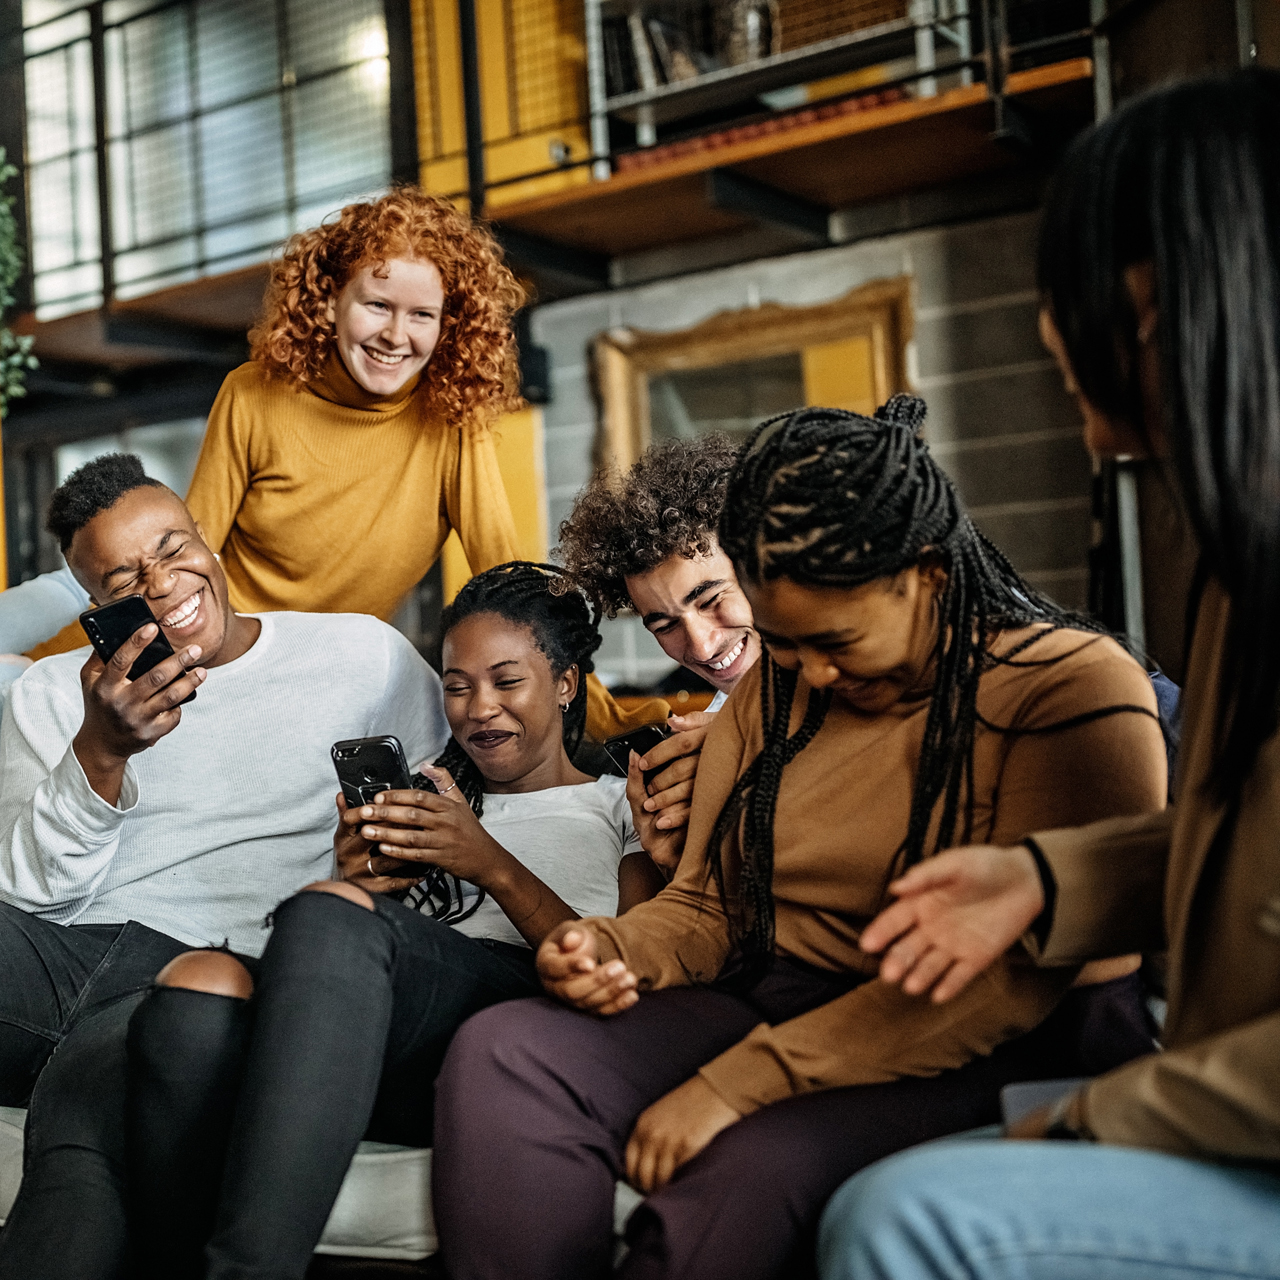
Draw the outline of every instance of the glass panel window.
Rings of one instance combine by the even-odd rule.
[[[381,0],[105,0],[103,42],[113,276],[122,297],[265,258],[292,231],[315,223],[352,199],[385,189],[390,173],[388,50]],[[102,303],[93,66],[87,4],[28,0],[24,7],[32,266],[39,319]],[[85,283],[96,271],[97,289]]]

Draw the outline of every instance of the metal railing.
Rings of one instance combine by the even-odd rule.
[[[32,265],[37,315],[45,319],[263,259],[291,232],[314,223],[346,199],[384,187],[391,175],[387,39],[382,0],[96,0],[24,29]]]

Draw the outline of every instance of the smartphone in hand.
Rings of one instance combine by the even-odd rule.
[[[333,744],[331,754],[347,805],[351,807],[372,804],[380,792],[395,790],[413,790],[436,791],[434,784],[422,774],[410,774],[401,742],[391,734],[375,737],[345,740]]]
[[[664,721],[654,721],[607,739],[603,745],[605,751],[624,776],[628,773],[630,752],[634,750],[641,758],[651,749],[672,735],[672,730]],[[646,788],[661,769],[652,769],[644,772],[643,778]]]
[[[80,615],[79,620],[99,657],[107,664],[125,642],[148,623],[157,623],[157,633],[134,662],[128,673],[129,680],[134,681],[174,654],[174,649],[163,633],[143,595],[133,594],[119,600],[88,610]],[[196,698],[196,691],[183,700],[183,706]]]

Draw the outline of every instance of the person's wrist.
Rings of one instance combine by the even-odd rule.
[[[1057,893],[1056,879],[1045,855],[1033,837],[1026,837],[1021,844],[1032,864],[1040,897],[1040,905],[1028,928],[1039,944],[1043,946],[1052,927]]]
[[[108,774],[124,771],[130,755],[111,748],[101,741],[93,732],[82,727],[72,741],[73,752],[86,773]]]

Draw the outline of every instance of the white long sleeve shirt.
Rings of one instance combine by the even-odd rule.
[[[449,737],[439,679],[402,635],[371,616],[279,612],[259,615],[261,636],[244,655],[211,671],[174,730],[127,764],[118,806],[109,804],[93,791],[70,745],[84,718],[79,674],[89,649],[42,659],[13,685],[0,736],[0,901],[62,924],[139,922],[194,946],[229,944],[237,952],[256,955],[266,946],[265,915],[304,884],[332,875],[337,783],[329,752],[336,740],[383,734],[398,736],[410,761],[435,757]]]

